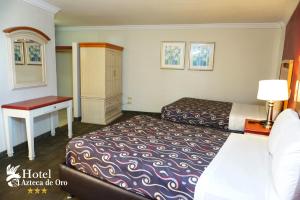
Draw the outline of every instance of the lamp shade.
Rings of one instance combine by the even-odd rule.
[[[269,101],[280,101],[287,100],[288,98],[288,90],[287,81],[285,80],[263,80],[259,81],[259,86],[258,90],[257,99]]]

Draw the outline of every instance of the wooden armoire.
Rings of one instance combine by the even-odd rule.
[[[80,43],[80,54],[81,88],[81,102],[82,122],[97,124],[107,124],[122,115],[121,111],[122,93],[122,53],[123,47],[107,43]]]

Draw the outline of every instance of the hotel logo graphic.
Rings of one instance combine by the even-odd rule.
[[[18,172],[17,174],[16,172],[20,166],[20,165],[14,167],[9,164],[7,167],[6,173],[7,171],[7,176],[6,180],[8,184],[8,186],[13,187],[17,187],[19,184],[19,180],[21,177]]]
[[[67,181],[61,180],[57,178],[52,177],[52,173],[51,169],[49,169],[45,171],[35,171],[31,169],[29,169],[23,168],[19,169],[20,165],[14,166],[10,164],[6,167],[7,176],[6,180],[9,187],[15,188],[20,186],[21,187],[30,187],[26,190],[28,190],[28,194],[32,194],[33,192],[31,187],[35,187],[35,194],[39,194],[41,190],[41,194],[46,194],[48,189],[45,188],[48,187],[57,186],[68,185]]]

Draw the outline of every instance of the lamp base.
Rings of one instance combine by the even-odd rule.
[[[273,124],[272,118],[273,114],[273,112],[274,102],[272,101],[267,101],[268,103],[268,108],[267,119],[265,123],[264,122],[264,127],[267,129],[271,129]]]
[[[273,125],[273,124],[272,120],[271,122],[265,121],[263,124],[264,128],[269,129],[271,129]]]
[[[259,121],[260,125],[261,125],[265,128],[267,129],[271,129],[273,124],[273,122],[272,121],[268,123],[268,121],[266,120],[261,120],[263,121]]]

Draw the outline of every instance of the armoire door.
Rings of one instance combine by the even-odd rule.
[[[81,96],[90,97],[98,97],[105,98],[105,49],[103,48],[93,48],[91,47],[87,48],[81,47],[80,50],[80,58],[81,67],[80,65],[81,75]]]

